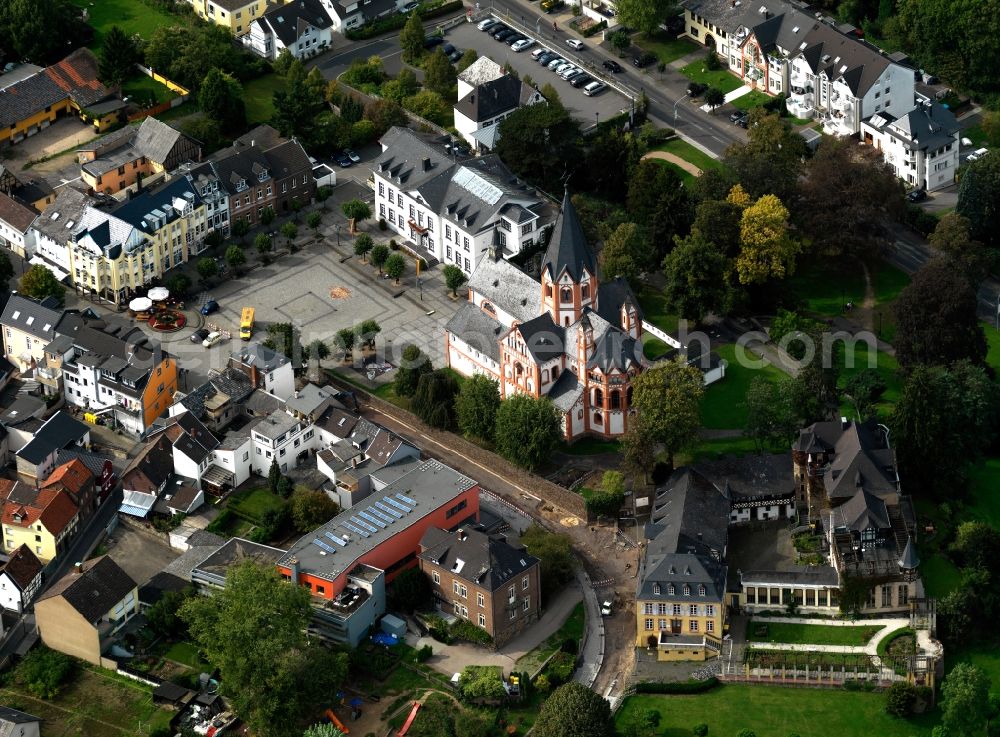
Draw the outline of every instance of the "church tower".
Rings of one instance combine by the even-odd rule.
[[[576,323],[588,307],[596,311],[597,305],[598,281],[596,262],[584,235],[581,224],[566,190],[560,214],[556,221],[541,268],[542,309],[550,313],[555,324],[565,327]]]

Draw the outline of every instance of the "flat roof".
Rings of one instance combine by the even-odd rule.
[[[400,532],[415,524],[474,486],[477,482],[436,460],[427,460],[380,491],[373,493],[349,509],[342,512],[315,531],[303,536],[276,564],[289,569],[292,559],[297,560],[300,572],[332,581],[346,571],[352,570],[360,558]]]

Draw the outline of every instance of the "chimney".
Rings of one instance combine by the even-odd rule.
[[[297,584],[299,583],[300,568],[298,559],[293,557],[289,561],[290,578],[292,583]]]
[[[467,537],[467,536],[463,528],[459,528],[457,531],[458,539],[460,541],[465,541]]]
[[[73,571],[74,575],[80,575],[82,572],[82,562],[76,562],[74,565],[74,569]]]
[[[422,170],[426,172],[431,169],[431,161],[429,157],[424,157],[422,160]]]
[[[253,147],[255,146],[255,139],[252,139],[250,143],[250,146]]]

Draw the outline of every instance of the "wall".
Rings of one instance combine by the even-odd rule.
[[[164,414],[172,402],[172,398],[177,390],[177,371],[176,360],[172,358],[166,358],[152,371],[142,398],[144,427],[149,427],[155,419]]]
[[[81,659],[96,665],[100,665],[100,644],[97,629],[92,625],[84,620],[76,610],[61,597],[57,596],[35,602],[35,618],[42,641],[50,648]]]

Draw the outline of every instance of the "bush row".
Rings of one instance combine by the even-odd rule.
[[[714,676],[706,680],[692,680],[676,682],[638,682],[635,687],[636,693],[655,694],[696,694],[708,691],[719,685],[719,680]]]
[[[360,28],[348,30],[345,34],[348,39],[355,40],[366,40],[384,33],[402,29],[405,25],[408,18],[407,14],[398,13],[389,17],[379,19]],[[415,11],[422,20],[441,16],[462,9],[464,5],[462,0],[452,0],[439,5],[421,6]]]
[[[602,20],[601,22],[595,25],[589,27],[580,32],[585,37],[591,37],[604,30],[608,27],[607,21]]]

